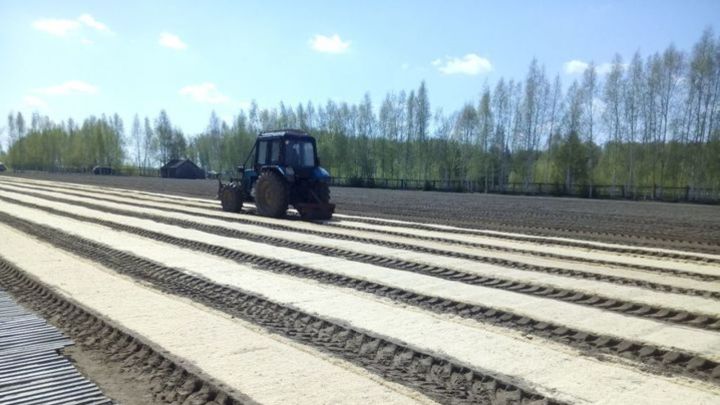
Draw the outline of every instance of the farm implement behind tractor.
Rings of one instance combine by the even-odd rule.
[[[218,197],[221,201],[223,210],[230,212],[240,212],[244,202],[254,202],[258,213],[264,216],[278,218],[285,215],[289,205],[293,206],[300,214],[303,219],[330,219],[336,206],[329,202],[330,198],[329,184],[330,174],[319,165],[315,139],[303,131],[287,129],[261,133],[257,138],[253,148],[242,166],[238,166],[237,170],[241,177],[231,179],[226,184],[219,179]],[[253,159],[252,166],[247,166],[249,159]]]

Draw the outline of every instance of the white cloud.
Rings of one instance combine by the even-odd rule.
[[[324,53],[339,54],[347,52],[350,46],[350,41],[343,41],[337,33],[331,36],[326,36],[317,34],[309,41],[312,49],[318,52]]]
[[[91,40],[86,38],[81,39],[81,41],[82,45],[91,45],[95,43]]]
[[[610,73],[614,64],[607,62],[606,63],[602,63],[597,66],[596,68],[596,72],[601,75],[605,75]]]
[[[607,62],[599,65],[598,65],[596,69],[598,74],[603,75],[609,74],[612,71],[614,64],[609,62]],[[627,69],[628,65],[629,64],[621,64],[621,69],[623,70]]]
[[[84,14],[75,19],[63,19],[45,18],[36,20],[32,23],[32,27],[38,30],[57,36],[65,36],[81,29],[83,25],[102,32],[113,33],[106,25],[96,20],[90,14]]]
[[[32,27],[38,30],[43,31],[56,36],[64,36],[71,32],[80,28],[80,23],[74,20],[60,19],[40,19],[32,22]]]
[[[77,80],[71,80],[59,85],[36,89],[34,91],[35,93],[49,95],[60,95],[83,94],[96,94],[99,89],[95,86],[85,82]]]
[[[408,63],[404,63],[400,66],[402,70],[409,70],[410,66]]]
[[[432,63],[440,72],[447,75],[456,74],[475,75],[489,73],[493,68],[491,62],[487,59],[473,53],[469,53],[462,57],[458,58],[457,57],[453,58],[447,57],[444,59],[435,59]]]
[[[111,33],[110,29],[104,24],[96,20],[89,14],[84,14],[78,17],[78,22],[79,21],[87,26],[100,31],[104,32]]]
[[[564,69],[566,74],[580,74],[584,73],[587,68],[589,68],[590,64],[586,62],[579,60],[570,60],[564,64]],[[595,68],[597,74],[602,75],[607,75],[612,71],[613,67],[613,63],[607,62],[599,64]],[[628,65],[623,63],[621,68],[626,69]]]
[[[162,46],[173,49],[179,50],[183,50],[187,48],[187,45],[177,36],[173,34],[166,32],[160,33],[159,44]]]
[[[23,98],[23,106],[27,108],[35,108],[40,109],[45,108],[47,107],[47,103],[42,99],[38,97],[30,95],[28,95]]]
[[[582,73],[589,67],[588,63],[578,60],[572,60],[564,63],[564,69],[567,74],[577,74]]]
[[[187,96],[198,102],[213,104],[221,104],[230,102],[230,98],[228,96],[221,94],[213,83],[207,82],[195,85],[189,85],[182,88],[179,92],[180,95]]]

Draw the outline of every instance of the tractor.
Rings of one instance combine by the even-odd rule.
[[[231,178],[226,184],[219,178],[218,197],[225,212],[240,212],[244,202],[255,202],[257,213],[264,216],[278,218],[285,216],[289,204],[295,208],[303,219],[318,220],[331,219],[336,205],[329,203],[330,195],[329,187],[330,175],[319,163],[315,139],[304,131],[288,129],[259,133],[253,147],[242,165],[237,167],[240,178]],[[252,158],[252,166],[246,166]]]

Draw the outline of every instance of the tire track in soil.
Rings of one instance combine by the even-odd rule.
[[[231,260],[244,265],[250,264],[257,269],[318,281],[325,284],[353,289],[437,313],[452,315],[516,330],[573,347],[591,356],[606,355],[615,356],[633,361],[643,370],[661,374],[673,374],[685,376],[720,385],[720,363],[686,352],[658,347],[654,345],[611,336],[592,333],[515,314],[511,312],[418,293],[373,282],[292,264],[284,261],[245,253],[220,246],[176,237],[127,225],[69,213],[28,203],[16,203],[77,220],[96,224],[120,231]],[[430,276],[433,272],[412,271]],[[227,235],[233,237],[246,239],[238,235]],[[453,281],[463,281],[453,278],[447,278]],[[8,214],[0,213],[0,218]]]
[[[513,211],[512,215],[499,211],[483,211],[477,207],[471,218],[461,217],[460,212],[468,212],[454,208],[451,215],[436,207],[408,207],[404,210],[388,209],[386,205],[381,206],[373,205],[369,206],[346,201],[340,202],[336,200],[340,207],[339,213],[418,222],[429,222],[444,225],[450,225],[467,228],[526,233],[538,236],[580,238],[609,243],[623,243],[649,247],[662,247],[670,249],[679,249],[705,253],[720,254],[720,246],[716,243],[710,243],[701,238],[707,238],[707,233],[694,232],[690,235],[686,226],[681,229],[688,239],[676,239],[677,232],[671,231],[657,232],[658,223],[632,228],[636,233],[629,233],[626,223],[622,222],[622,228],[604,232],[595,230],[591,224],[579,228],[578,225],[586,222],[605,228],[617,228],[619,224],[610,227],[602,225],[606,217],[593,216],[590,221],[578,218],[573,214],[566,211],[539,221],[535,218],[522,215],[521,211]],[[713,227],[711,234],[717,239],[718,227]],[[551,221],[553,226],[545,225]]]
[[[555,246],[571,247],[612,252],[647,257],[660,257],[664,259],[675,260],[682,260],[705,263],[720,263],[720,259],[709,258],[693,255],[685,255],[673,252],[651,251],[643,249],[635,249],[631,247],[621,246],[614,247],[602,246],[581,241],[548,239],[542,239],[542,237],[534,236],[511,235],[499,233],[488,233],[481,230],[471,230],[455,228],[453,229],[440,229],[420,223],[415,223],[403,222],[401,227],[426,231],[445,232],[453,234],[473,236],[486,236],[486,237]],[[388,226],[389,222],[367,217],[354,216],[351,220],[353,222],[359,222],[374,225]],[[324,222],[323,225],[336,226],[355,229],[355,227],[344,225],[340,223]],[[406,233],[407,237],[420,238],[419,236]]]
[[[404,191],[334,187],[333,192],[339,213],[451,225],[472,229],[481,228],[558,237],[580,237],[608,243],[623,243],[720,254],[720,221],[714,221],[713,230],[698,232],[698,227],[708,222],[697,218],[717,217],[717,210],[708,205],[536,197]],[[14,178],[69,184],[73,184],[131,190],[151,196],[163,193],[198,199],[211,199],[216,195],[217,181],[170,181],[158,178],[112,176],[62,175],[43,173],[28,173]],[[506,218],[504,225],[492,224],[498,218]],[[591,220],[578,222],[576,218],[590,216]],[[542,219],[527,217],[536,214],[550,219]],[[638,225],[631,227],[627,226],[629,219]],[[556,230],[559,223],[566,231]],[[435,202],[431,205],[427,204],[428,199]],[[614,221],[619,214],[620,220]]]
[[[116,214],[144,219],[198,230],[219,235],[247,239],[266,244],[285,246],[295,249],[344,258],[351,260],[403,270],[411,270],[415,268],[424,268],[431,269],[436,273],[450,272],[454,274],[456,270],[423,263],[394,259],[337,248],[325,247],[307,243],[302,244],[295,241],[245,232],[150,214],[112,208],[94,204],[64,199],[31,192],[12,191],[22,194]],[[382,241],[374,239],[356,237],[349,235],[328,234],[318,231],[308,231],[307,233],[327,238],[331,238],[371,244],[398,249],[451,257],[516,269],[581,279],[615,283],[615,284],[642,288],[655,291],[675,293],[720,300],[720,292],[685,288],[643,280],[568,269],[535,265],[505,259],[488,257],[406,244],[398,242]],[[290,227],[241,219],[233,222],[249,223],[284,231],[298,231]],[[693,279],[704,281],[720,280],[720,276],[714,276],[695,273]],[[588,263],[601,264],[588,259]],[[674,270],[668,270],[671,274],[676,275]],[[463,276],[471,273],[460,272]],[[21,202],[12,199],[16,204]],[[40,209],[46,208],[35,205]]]
[[[482,236],[501,239],[558,246],[573,247],[644,257],[659,258],[667,260],[679,260],[691,262],[720,264],[720,259],[709,258],[688,254],[670,252],[652,251],[623,246],[599,246],[578,241],[573,241],[550,239],[537,239],[543,236],[525,237],[518,235],[487,234]],[[474,247],[484,249],[515,252],[516,253],[568,260],[567,256],[516,249],[512,249],[472,242],[465,242],[437,237],[422,236],[408,233],[374,230],[374,232],[390,235],[422,240]],[[65,194],[86,198],[91,198],[86,195],[77,193],[78,189],[64,186],[47,186],[22,184],[28,188],[50,191],[54,188],[69,190]],[[227,219],[227,217],[215,216],[174,208],[166,207],[162,208],[152,207],[180,213],[203,216],[219,219]],[[605,261],[596,261],[599,264],[647,270],[651,266],[645,266]],[[378,225],[388,225],[381,220],[368,218],[366,213],[359,218],[353,218],[352,221]],[[441,231],[455,234],[476,236],[481,230],[471,229],[465,230],[460,229]],[[335,222],[314,222],[322,225],[354,230],[359,229],[354,227]],[[439,230],[422,224],[414,224],[403,224],[402,227],[432,231]],[[118,201],[98,196],[91,197],[100,201],[118,203]],[[146,208],[145,205],[129,202],[121,202],[125,204]],[[140,200],[158,202],[148,198],[136,197]],[[199,207],[193,204],[186,204],[195,208],[208,209],[207,207]],[[182,206],[184,202],[173,203]],[[641,247],[648,247],[653,245],[644,245]],[[300,219],[292,216],[291,219]]]
[[[118,273],[146,282],[163,292],[184,297],[263,327],[270,332],[279,334],[351,362],[383,377],[414,389],[429,397],[444,403],[475,403],[486,404],[508,402],[531,405],[560,404],[555,400],[544,397],[529,389],[467,367],[391,340],[335,323],[268,300],[262,297],[239,289],[222,286],[172,268],[42,225],[32,223],[0,212],[0,221],[24,233],[31,235],[70,253],[96,262]]]
[[[579,304],[634,316],[669,322],[710,330],[720,330],[720,321],[717,317],[690,313],[686,311],[617,299],[570,289],[509,280],[496,277],[483,276],[458,270],[378,256],[351,252],[348,259],[422,274],[468,284],[501,289]],[[248,239],[258,237],[253,234],[213,225],[205,225],[194,222],[129,211],[113,209],[88,203],[66,200],[67,204],[74,204],[96,210],[148,220],[233,238]],[[321,249],[317,252],[327,252],[338,257],[344,250],[330,247],[329,250]],[[413,250],[429,253],[439,254],[429,249],[414,249]],[[304,249],[316,249],[316,245],[307,245]],[[53,198],[54,201],[63,202],[62,198]],[[63,211],[56,211],[64,215],[68,215]],[[389,243],[384,246],[397,247]],[[460,255],[450,251],[450,255]],[[46,207],[35,206],[40,210]]]
[[[101,357],[101,361],[108,364],[117,364],[123,374],[123,380],[132,381],[132,389],[147,391],[149,396],[159,403],[190,403],[198,405],[256,405],[256,402],[237,392],[230,393],[225,391],[208,377],[195,370],[189,370],[184,361],[175,358],[160,348],[150,344],[144,340],[101,316],[86,310],[53,292],[38,281],[0,256],[0,285],[21,302],[40,314],[50,323],[57,327],[85,350],[90,350]]]
[[[291,226],[254,220],[243,216],[235,218],[206,213],[201,213],[165,207],[146,206],[141,204],[128,201],[117,201],[100,197],[92,197],[75,193],[65,193],[80,198],[93,198],[100,201],[146,209],[150,208],[168,212],[265,227],[276,230],[292,232],[301,232],[325,238],[336,239],[390,247],[463,259],[525,270],[530,270],[564,275],[579,278],[590,278],[597,277],[584,272],[561,268],[556,268],[532,265],[511,260],[474,255],[398,242],[394,242],[317,230],[304,229],[300,230]],[[410,234],[400,234],[394,235],[389,231],[371,231],[376,233],[413,239],[424,240],[497,251],[527,255],[595,265],[619,267],[628,269],[652,272],[693,279],[701,281],[720,281],[720,275],[701,274],[688,271],[625,263],[612,262],[604,260],[564,256],[564,255],[472,243],[429,237],[414,236]],[[122,215],[138,216],[135,212],[107,207],[86,202],[82,202],[49,196],[28,190],[19,191],[6,189],[0,186],[0,190],[4,190],[70,204],[75,204],[93,209],[118,212]],[[617,283],[642,287],[648,285],[646,281],[606,275],[596,275],[604,278],[615,279]],[[658,284],[659,291],[667,291],[666,287],[675,288]],[[40,188],[40,190],[59,193],[50,189]],[[712,298],[720,297],[717,293],[707,292],[716,296]],[[152,220],[165,220],[157,216]],[[698,296],[706,296],[704,292],[699,292]]]
[[[551,245],[574,247],[599,250],[603,250],[603,247],[581,241],[559,241],[552,239],[541,239],[537,236],[507,235],[499,234],[478,229],[459,228],[455,229],[441,229],[420,223],[402,223],[401,227],[429,231],[438,231],[462,235],[479,236]],[[208,204],[197,203],[189,201],[171,200],[172,195],[161,196],[137,191],[149,197],[143,197],[136,194],[132,197],[142,201],[171,204],[200,209],[209,209],[214,208],[208,205],[213,200],[208,200]],[[664,259],[675,260],[682,260],[689,257],[670,252],[658,252],[654,255],[647,250],[628,247],[621,247],[627,251],[623,253],[639,256],[655,257],[659,256]],[[349,220],[355,222],[360,222],[375,225],[393,225],[385,220],[364,216],[356,216]],[[70,187],[59,185],[53,185],[52,188],[70,191],[79,191],[92,192],[89,188]],[[695,256],[691,260],[710,263],[716,262],[720,264],[720,259],[716,260]],[[315,223],[331,226],[337,226],[352,229],[347,226],[332,222],[321,221]],[[112,190],[102,191],[117,197],[127,197],[127,195]],[[417,235],[402,234],[406,237],[421,239]],[[459,243],[455,241],[448,241],[443,239],[436,240],[451,243]],[[630,264],[620,264],[624,266],[633,266]],[[612,265],[613,261],[604,264]],[[104,199],[109,202],[116,200]],[[254,212],[244,211],[249,214]],[[641,269],[644,266],[636,266]]]

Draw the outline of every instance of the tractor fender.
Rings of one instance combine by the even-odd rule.
[[[263,166],[260,171],[261,173],[269,171],[275,171],[279,173],[283,178],[286,174],[285,170],[282,166],[276,165],[269,165],[267,166]]]
[[[293,183],[295,180],[295,175],[293,167],[285,167],[278,165],[270,165],[262,168],[260,172],[264,172],[270,170],[275,171],[281,176],[289,183]]]
[[[313,170],[312,174],[312,178],[316,181],[322,182],[329,183],[331,179],[331,177],[329,173],[326,169],[323,168],[318,166]]]

